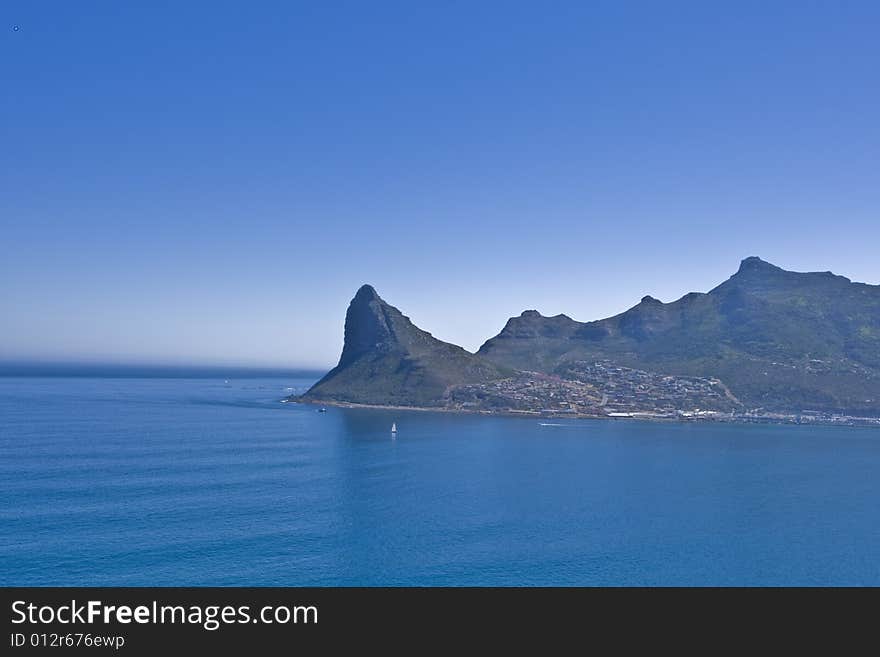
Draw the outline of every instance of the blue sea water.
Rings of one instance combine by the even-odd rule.
[[[546,427],[533,420],[434,413],[330,408],[323,414],[311,406],[278,403],[290,388],[302,389],[312,381],[289,378],[210,379],[204,378],[2,378],[0,383],[0,585],[880,585],[880,430],[848,428],[645,423],[629,421],[565,421]],[[400,428],[396,441],[389,434],[392,421]]]

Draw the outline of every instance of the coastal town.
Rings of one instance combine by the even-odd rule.
[[[695,377],[666,376],[635,369],[616,366],[607,362],[575,362],[566,364],[556,375],[524,371],[513,377],[487,383],[456,386],[449,391],[450,405],[460,409],[487,409],[617,417],[629,417],[648,413],[654,416],[676,417],[682,413],[732,413],[743,406],[718,380]]]
[[[719,379],[664,375],[616,365],[607,361],[575,361],[564,365],[556,374],[522,371],[512,377],[487,383],[452,386],[448,392],[446,409],[451,410],[547,417],[570,417],[763,423],[817,424],[863,426],[880,426],[880,418],[806,410],[796,413],[786,413],[760,408],[746,408]]]

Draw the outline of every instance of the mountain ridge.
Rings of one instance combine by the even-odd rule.
[[[707,292],[692,292],[666,304],[647,294],[637,304],[615,316],[583,323],[563,314],[547,317],[532,309],[510,318],[500,332],[483,344],[475,354],[436,339],[383,300],[370,285],[360,287],[346,314],[346,337],[340,362],[303,398],[369,404],[500,409],[506,405],[526,410],[550,402],[600,413],[607,407],[677,410],[674,405],[706,406],[731,412],[748,408],[785,412],[816,411],[880,414],[880,286],[858,283],[830,272],[791,272],[754,256],[743,259],[736,273]],[[614,375],[638,384],[647,390],[622,397]]]

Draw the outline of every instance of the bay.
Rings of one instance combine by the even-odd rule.
[[[871,428],[667,423],[601,420],[543,421],[519,418],[408,411],[350,409],[279,403],[291,391],[305,389],[313,380],[286,376],[237,378],[132,378],[0,377],[0,585],[226,586],[231,585],[880,585],[880,431]]]

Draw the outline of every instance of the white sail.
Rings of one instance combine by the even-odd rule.
[[[397,431],[396,423],[393,423],[391,428],[391,432],[394,433],[398,432]]]

